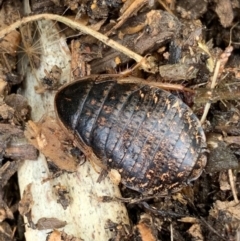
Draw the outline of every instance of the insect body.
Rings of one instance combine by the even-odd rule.
[[[91,76],[69,84],[60,89],[55,98],[55,106],[58,117],[61,123],[77,137],[81,144],[90,147],[95,154],[108,169],[117,169],[121,176],[122,183],[128,187],[142,193],[152,193],[166,189],[172,189],[184,183],[187,183],[199,177],[206,163],[206,158],[202,151],[206,146],[205,136],[203,131],[197,118],[188,106],[184,104],[181,100],[170,93],[161,89],[144,85],[127,83],[123,84],[117,83],[116,79],[105,78],[103,82],[95,82]]]

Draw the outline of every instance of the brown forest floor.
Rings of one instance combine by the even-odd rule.
[[[240,240],[240,214],[239,203],[240,187],[239,183],[240,133],[240,50],[240,2],[236,0],[187,0],[126,0],[85,0],[43,1],[31,1],[32,14],[49,13],[77,17],[86,25],[90,25],[96,30],[121,43],[141,56],[153,55],[158,68],[149,72],[136,68],[129,74],[153,81],[172,85],[167,88],[189,105],[202,122],[207,139],[208,149],[208,163],[200,178],[189,186],[184,187],[179,193],[153,199],[144,205],[140,202],[127,205],[132,225],[129,232],[118,231],[114,240],[140,240],[144,241],[165,240],[185,241],[189,240]],[[23,49],[29,59],[32,69],[38,68],[40,52],[34,49],[34,26],[25,24],[21,31],[17,30],[0,40],[0,96],[0,171],[0,241],[17,240],[24,240],[24,224],[18,210],[18,204],[20,200],[18,183],[16,174],[19,160],[36,158],[37,151],[31,144],[21,143],[24,136],[23,129],[31,115],[27,100],[23,97],[14,95],[24,82],[24,77],[19,74],[16,67],[20,57],[19,46]],[[72,59],[71,66],[74,78],[91,74],[123,72],[134,67],[136,63],[124,55],[109,48],[91,36],[83,35],[79,36],[78,32],[59,24],[59,30],[67,36],[67,42],[71,48]],[[23,16],[23,5],[21,1],[0,0],[0,25],[2,30]],[[55,66],[42,81],[41,86],[35,91],[39,94],[58,88],[59,69]],[[139,194],[121,186],[123,197],[130,198],[139,198]],[[161,10],[161,18],[157,13]],[[208,113],[206,105],[210,107]],[[148,235],[143,235],[144,230]]]

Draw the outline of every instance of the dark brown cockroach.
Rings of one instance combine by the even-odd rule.
[[[91,150],[95,155],[107,169],[116,169],[121,175],[121,182],[129,188],[145,194],[150,194],[166,190],[171,190],[185,183],[187,183],[199,177],[206,163],[206,155],[203,153],[206,148],[206,142],[204,133],[199,121],[190,108],[179,99],[172,94],[159,88],[133,83],[118,83],[117,78],[105,77],[101,77],[101,81],[96,81],[97,76],[89,76],[62,87],[57,93],[55,99],[55,108],[57,116],[63,127],[75,136],[83,150],[88,156]]]

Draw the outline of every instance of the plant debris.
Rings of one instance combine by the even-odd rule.
[[[83,232],[73,233],[66,231],[72,223],[52,215],[35,216],[32,212],[37,210],[35,189],[36,185],[51,186],[52,193],[46,192],[46,196],[37,197],[38,201],[47,197],[50,205],[52,195],[56,206],[67,215],[71,212],[73,224],[78,218],[71,208],[76,201],[72,196],[76,187],[67,185],[71,175],[62,180],[57,179],[68,172],[77,178],[77,185],[82,185],[83,176],[77,168],[86,162],[71,135],[67,137],[56,121],[51,109],[40,101],[50,101],[56,90],[63,84],[91,74],[117,74],[120,82],[129,78],[140,77],[152,86],[158,86],[172,92],[190,106],[201,121],[207,138],[208,163],[200,179],[174,193],[169,192],[165,195],[143,196],[119,184],[123,197],[110,197],[93,192],[86,195],[91,197],[89,205],[101,206],[107,203],[126,203],[130,222],[109,219],[103,225],[109,241],[127,240],[146,241],[169,240],[187,241],[194,240],[239,240],[240,212],[239,208],[240,188],[239,162],[240,158],[240,96],[239,17],[240,3],[235,0],[204,1],[196,0],[189,1],[179,0],[100,0],[30,1],[29,6],[27,1],[4,0],[0,2],[0,153],[0,240],[7,241],[17,240],[21,241],[33,239],[29,232],[29,228],[36,233],[47,229],[48,234],[38,240],[100,240],[95,232],[87,238]],[[48,165],[44,171],[41,180],[33,180],[25,185],[24,190],[19,190],[16,172],[30,160],[36,160],[39,154],[47,157]],[[27,98],[21,95],[26,89],[29,72],[34,75],[37,82],[31,94],[39,103],[35,104]],[[63,62],[56,51],[48,52],[46,47],[56,43],[71,61]],[[44,115],[36,120],[34,112],[46,108]],[[57,64],[43,57],[47,55],[60,59]],[[120,178],[112,170],[112,177],[118,185]],[[46,35],[47,44],[43,44],[40,37]],[[51,32],[56,28],[58,32],[52,39]],[[98,180],[106,178],[103,171]],[[67,75],[63,72],[70,66],[70,70]],[[49,25],[42,21],[43,19],[51,21]],[[98,166],[94,166],[95,173],[99,171]],[[25,176],[31,175],[26,171]]]
[[[46,118],[43,118],[40,122],[36,123],[29,121],[26,127],[25,133],[24,133],[29,142],[39,150],[47,157],[50,158],[49,161],[52,161],[56,166],[62,170],[72,171],[76,171],[77,166],[78,162],[78,158],[72,155],[71,154],[72,145],[69,145],[69,140],[65,134],[61,129],[56,120],[46,116]]]

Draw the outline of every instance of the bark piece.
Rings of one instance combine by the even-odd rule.
[[[221,171],[229,169],[236,169],[238,166],[238,162],[237,158],[233,153],[226,143],[224,142],[222,137],[221,135],[216,133],[213,133],[207,137],[208,147],[210,151],[208,157],[208,162],[206,167],[206,171],[212,173]]]
[[[197,74],[199,70],[192,65],[188,64],[183,64],[179,63],[181,64],[165,65],[159,67],[159,72],[161,76],[162,77],[166,80],[171,80],[175,81],[180,80],[189,80],[197,77]]]
[[[7,96],[6,96],[4,100],[7,105],[14,109],[14,117],[13,122],[19,124],[17,123],[22,123],[27,120],[30,114],[31,109],[28,104],[28,102],[26,98],[19,94],[11,94]]]
[[[11,176],[17,171],[18,167],[18,163],[15,161],[9,162],[9,161],[5,163],[0,169],[0,187],[3,188],[7,183]]]
[[[234,18],[234,12],[233,14],[232,4],[230,0],[219,0],[218,2],[217,0],[217,5],[215,10],[218,16],[223,27],[230,27]]]
[[[0,223],[0,240],[7,241],[12,241],[13,232],[10,226],[7,222],[4,222]]]
[[[193,19],[197,19],[201,17],[207,10],[208,2],[206,1],[190,0],[192,1],[181,0],[179,1],[178,1],[176,9],[181,15],[182,18]]]
[[[71,155],[71,149],[73,148],[70,141],[57,123],[56,120],[49,117],[45,117],[40,121],[36,123],[29,121],[26,127],[25,135],[29,142],[34,146],[53,162],[56,166],[62,170],[72,171],[76,171],[78,163],[77,158]]]
[[[0,158],[6,157],[14,159],[22,159],[20,160],[27,159],[32,160],[36,159],[38,154],[37,149],[32,146],[31,144],[27,143],[26,139],[24,136],[23,131],[19,127],[8,124],[4,124],[0,123]]]
[[[147,54],[151,51],[155,50],[162,46],[168,41],[170,41],[173,37],[177,35],[181,28],[179,20],[174,16],[166,12],[159,10],[153,10],[145,14],[141,14],[138,16],[130,19],[131,27],[138,26],[144,24],[144,28],[142,28],[142,31],[132,34],[128,34],[124,35],[123,39],[114,39],[123,45],[137,53],[141,55]],[[114,50],[110,49],[111,50],[105,52],[102,58],[91,62],[92,73],[100,73],[108,69],[114,68],[118,65],[115,61],[116,58],[120,59],[121,64],[127,63],[130,60],[125,55]],[[123,29],[127,28],[123,25]]]

